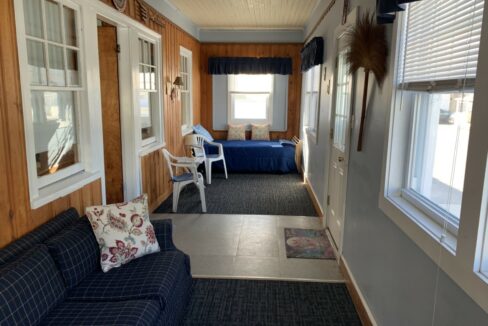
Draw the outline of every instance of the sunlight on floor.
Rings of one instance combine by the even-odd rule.
[[[196,277],[243,278],[255,278],[320,281],[343,281],[336,260],[304,259],[294,259],[286,258],[284,239],[284,227],[318,229],[322,228],[320,218],[312,217],[258,215],[227,215],[205,214],[154,214],[151,219],[166,218],[172,218],[174,226],[173,230],[175,245],[191,257],[192,274]]]

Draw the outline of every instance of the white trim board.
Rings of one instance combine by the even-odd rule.
[[[347,272],[352,284],[356,291],[367,314],[369,319],[371,322],[373,326],[377,326],[378,325],[371,310],[368,305],[366,300],[360,288],[357,283],[355,278],[349,267],[347,261],[344,256],[341,256],[340,260],[341,260]]]

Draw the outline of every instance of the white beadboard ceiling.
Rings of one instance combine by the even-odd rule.
[[[234,29],[247,28],[289,29],[304,28],[305,25],[316,6],[319,0],[164,0],[174,7],[191,20],[200,28],[227,28]]]

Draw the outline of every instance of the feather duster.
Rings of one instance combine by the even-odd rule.
[[[349,49],[346,55],[346,59],[349,65],[349,72],[352,74],[361,68],[363,68],[365,72],[364,89],[363,96],[361,120],[357,150],[362,151],[362,142],[364,127],[364,122],[366,110],[369,75],[371,71],[374,75],[376,80],[381,87],[387,73],[386,63],[388,54],[388,47],[386,39],[386,34],[385,27],[375,23],[374,14],[370,14],[369,12],[365,12],[359,19],[356,25],[350,29],[347,35],[347,40]]]

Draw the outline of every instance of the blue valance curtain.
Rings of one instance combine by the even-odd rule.
[[[324,59],[324,39],[321,37],[314,37],[311,41],[307,43],[301,51],[301,71],[306,71],[313,67],[313,66],[322,64]]]
[[[405,4],[419,0],[376,0],[376,16],[378,24],[388,24],[392,23],[395,19],[396,15],[395,14],[396,12],[405,10]]]
[[[263,57],[259,58],[255,57],[210,57],[208,63],[208,70],[209,74],[219,75],[236,74],[271,74],[292,75],[292,59],[289,57]]]

